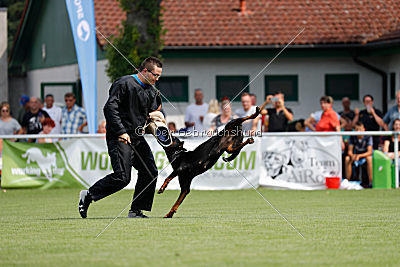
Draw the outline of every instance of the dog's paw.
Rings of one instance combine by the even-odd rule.
[[[169,212],[168,214],[163,217],[165,218],[172,218],[174,214],[174,212]]]
[[[249,138],[248,141],[249,144],[253,144],[254,143],[254,139],[253,138]]]

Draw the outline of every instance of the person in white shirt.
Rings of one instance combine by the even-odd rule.
[[[54,121],[55,125],[50,134],[61,134],[61,128],[60,124],[61,122],[62,112],[61,108],[54,106],[54,96],[51,94],[47,94],[45,98],[45,107],[42,109],[44,110],[49,114],[50,118]]]
[[[240,117],[244,117],[249,116],[255,113],[256,111],[256,106],[253,106],[252,103],[251,97],[249,93],[243,93],[241,97],[241,99],[242,107],[236,110],[235,111],[235,115],[240,118]],[[242,123],[242,129],[245,134],[250,134],[252,129],[253,124],[253,120],[248,120]]]
[[[187,131],[193,133],[194,131],[201,132],[208,130],[203,126],[204,115],[205,116],[206,114],[208,109],[208,105],[207,103],[203,103],[203,91],[200,89],[195,89],[195,95],[194,93],[195,102],[187,107],[185,115],[185,126],[187,127]]]

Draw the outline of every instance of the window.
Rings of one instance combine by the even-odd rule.
[[[333,97],[336,100],[340,100],[344,97],[348,97],[352,100],[359,100],[359,74],[325,74],[325,95]]]
[[[285,94],[285,101],[298,101],[298,76],[296,75],[269,75],[265,76],[265,96],[273,94],[279,91]]]
[[[396,73],[392,73],[394,72],[390,73],[390,97],[391,99],[395,99],[396,89]]]
[[[69,92],[73,92],[76,97],[76,104],[80,106],[82,106],[82,93],[81,82],[82,81],[78,80],[75,82],[55,82],[41,83],[41,98],[44,99],[47,94],[52,94],[54,97],[55,105],[61,107],[65,105],[64,99],[64,95]]]
[[[159,89],[163,96],[165,96],[169,101],[174,102],[187,102],[189,101],[188,96],[188,77],[186,76],[162,76],[158,82],[157,81],[156,87]]]
[[[229,99],[234,101],[235,102],[240,102],[241,100],[241,94],[245,92],[249,92],[249,86],[247,86],[249,84],[249,76],[217,76],[216,79],[216,97],[219,102],[224,97],[229,97]]]

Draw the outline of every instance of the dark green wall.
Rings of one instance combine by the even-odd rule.
[[[17,55],[15,65],[23,65],[23,70],[31,70],[78,63],[77,62],[73,38],[65,2],[61,0],[41,0],[33,3],[26,22],[26,26],[21,37],[20,43],[16,51]],[[104,59],[105,52],[100,50],[99,46],[97,46],[97,55],[98,59]],[[45,60],[42,59],[42,44],[46,45],[46,56]]]

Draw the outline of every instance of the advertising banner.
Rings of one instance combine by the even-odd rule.
[[[341,170],[342,166],[341,157],[341,136],[271,136],[262,139],[260,151],[261,161],[259,173],[260,177],[260,185],[269,187],[287,189],[309,190],[316,189],[325,189],[325,177],[341,177]]]
[[[234,190],[251,188],[250,182],[256,187],[260,185],[274,188],[297,189],[325,189],[325,177],[341,177],[341,160],[340,137],[299,137],[257,137],[254,144],[245,146],[235,160],[229,163],[223,161],[221,157],[215,165],[208,171],[194,178],[191,188],[199,190]],[[112,172],[111,162],[107,152],[107,147],[104,139],[81,138],[62,141],[50,144],[17,143],[4,140],[2,180],[1,185],[5,188],[45,188],[78,187],[87,188],[103,177]],[[146,136],[146,140],[152,149],[156,165],[159,171],[159,176],[157,180],[157,189],[161,186],[165,178],[173,171],[163,149],[152,136]],[[185,142],[184,147],[188,150],[193,150],[208,138],[193,137],[179,138]],[[132,181],[126,188],[133,189],[136,182],[137,172],[132,167]],[[167,189],[180,189],[177,177],[170,182]]]
[[[6,188],[25,187],[38,187],[42,188],[61,187],[89,187],[97,181],[112,172],[111,162],[107,152],[107,147],[104,139],[80,138],[57,142],[52,144],[17,143],[8,141],[4,142],[2,187]],[[257,187],[258,183],[257,146],[257,141],[252,145],[246,146],[235,160],[229,163],[224,162],[221,158],[210,170],[194,179],[192,185],[193,189],[205,190],[238,189],[251,188],[239,172]],[[151,135],[145,138],[151,147],[159,173],[157,181],[157,189],[161,186],[165,179],[172,171],[164,150]],[[193,150],[208,138],[182,138],[185,142],[185,149]],[[132,168],[132,181],[126,188],[134,188],[137,176],[136,170]],[[170,182],[168,189],[180,189],[178,179],[176,178]]]

